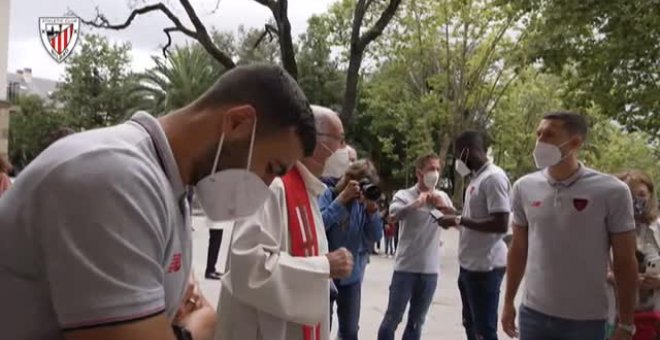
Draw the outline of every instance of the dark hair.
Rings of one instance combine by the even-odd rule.
[[[480,150],[486,153],[490,145],[490,140],[488,136],[484,132],[473,130],[466,130],[460,134],[455,138],[454,145],[457,146],[468,147]]]
[[[551,112],[544,115],[542,119],[551,120],[558,120],[562,122],[565,129],[572,135],[580,135],[584,139],[586,139],[588,131],[588,127],[586,119],[581,115],[577,113],[569,112]]]
[[[423,169],[429,160],[438,160],[440,159],[438,155],[434,152],[430,152],[423,155],[417,158],[415,165],[416,169],[419,170]]]
[[[254,64],[250,65],[238,66],[224,73],[211,88],[206,91],[194,104],[198,108],[219,107],[229,105],[250,105],[255,108],[258,116],[257,127],[257,133],[261,134],[287,127],[295,126],[301,139],[305,156],[311,156],[316,144],[316,134],[315,123],[311,108],[305,95],[294,79],[282,68],[276,65]]]

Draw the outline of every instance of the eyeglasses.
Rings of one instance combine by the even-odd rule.
[[[332,139],[337,141],[342,144],[345,142],[345,137],[343,134],[339,135],[330,134],[326,133],[318,133],[315,135],[319,136],[328,137]]]

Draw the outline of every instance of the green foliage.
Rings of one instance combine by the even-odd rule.
[[[51,140],[52,133],[61,128],[70,126],[73,122],[73,117],[61,112],[57,112],[53,106],[44,102],[41,98],[35,95],[19,96],[16,107],[16,111],[10,114],[9,153],[10,160],[16,169],[22,169],[42,151],[47,147]]]
[[[144,73],[140,78],[142,80],[140,90],[142,94],[148,101],[148,109],[152,114],[159,115],[185,106],[193,101],[206,91],[218,78],[225,69],[215,60],[198,44],[192,44],[176,47],[169,55],[167,59],[160,57],[153,57],[155,66]]]
[[[141,102],[141,98],[136,90],[138,85],[138,80],[136,75],[130,72],[130,44],[113,45],[106,38],[96,35],[85,35],[76,50],[75,54],[67,59],[64,79],[52,97],[63,105],[63,110],[75,117],[77,126],[84,128],[91,128],[112,125],[124,120],[131,115]]]
[[[332,47],[327,38],[332,29],[322,17],[314,16],[309,19],[307,32],[300,37],[300,47],[297,53],[298,73],[299,71],[298,81],[311,103],[325,106],[333,108],[337,110],[341,103],[343,97],[345,82],[344,76],[338,64],[337,60],[331,57],[332,53]]]
[[[535,131],[544,113],[563,109],[563,103],[559,93],[564,85],[559,77],[538,72],[532,68],[528,68],[521,74],[519,79],[501,100],[494,113],[492,126],[489,134],[492,140],[493,154],[496,163],[504,169],[513,180],[536,170],[532,156],[535,145]]]
[[[574,106],[589,107],[594,103],[604,115],[616,119],[629,130],[646,131],[653,139],[660,140],[660,2],[653,0],[633,0],[629,1],[611,0],[596,1],[532,0],[514,0],[514,4],[524,11],[541,11],[542,19],[532,41],[533,56],[542,62],[547,69],[557,74],[565,75],[570,90],[567,98]]]

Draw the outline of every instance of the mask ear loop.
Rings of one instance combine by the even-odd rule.
[[[256,132],[256,127],[257,119],[255,115],[252,131],[252,133],[248,155],[247,166],[247,171],[250,171],[252,158],[254,144]]]
[[[461,160],[467,167],[467,159],[464,161],[463,162],[462,157],[465,153],[469,158],[469,148],[464,148],[461,152],[459,156],[458,160]]]
[[[213,175],[216,171],[218,165],[219,159],[223,145],[225,135],[224,131],[221,135],[216,153],[212,169],[211,170],[211,175]]]

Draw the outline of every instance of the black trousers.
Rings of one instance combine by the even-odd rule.
[[[217,261],[222,240],[223,232],[222,228],[218,230],[214,229],[210,229],[209,245],[208,249],[207,258],[207,263],[206,267],[205,274],[213,273],[216,272],[215,266]]]

